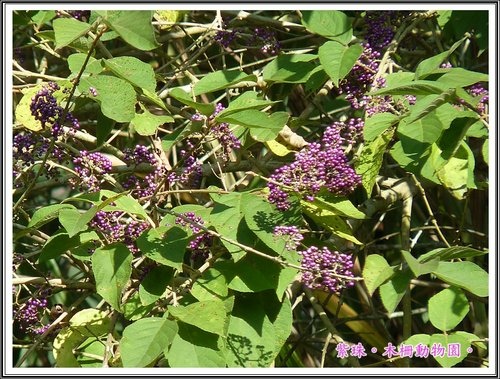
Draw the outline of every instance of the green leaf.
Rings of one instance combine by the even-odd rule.
[[[166,123],[169,123],[174,121],[173,117],[165,115],[157,115],[150,113],[147,109],[143,109],[143,113],[134,115],[136,116],[131,120],[131,124],[132,124],[139,135],[146,136],[154,135],[156,132],[158,127]]]
[[[80,71],[87,57],[87,54],[80,53],[76,53],[69,56],[67,60],[69,68],[73,75],[77,75]],[[96,75],[102,72],[103,68],[101,65],[101,60],[98,60],[91,56],[89,58],[87,66],[85,67],[84,74],[91,74]]]
[[[245,81],[256,83],[257,79],[256,75],[249,75],[244,72],[235,70],[220,70],[208,74],[194,84],[193,91],[194,95],[197,96],[201,94],[213,92],[230,87],[238,83]]]
[[[410,270],[403,271],[399,271],[387,282],[381,285],[379,289],[380,296],[383,304],[389,314],[394,312],[396,308],[405,294],[408,288],[409,283],[412,278],[412,274]]]
[[[103,17],[103,21],[115,31],[126,42],[136,48],[145,51],[152,50],[160,46],[155,38],[155,32],[152,23],[152,19],[153,11],[140,11],[136,10],[130,11],[126,10],[110,11],[101,11],[94,10],[99,16]]]
[[[419,262],[425,263],[436,258],[442,261],[452,260],[457,259],[465,259],[483,255],[488,253],[488,251],[483,251],[477,250],[473,248],[465,246],[455,246],[447,248],[441,248],[435,249],[427,253],[422,255],[418,258]]]
[[[457,152],[445,162],[444,166],[436,168],[438,178],[445,187],[458,199],[464,199],[469,188],[475,188],[474,177],[474,165],[475,167],[474,157],[472,152],[464,141]]]
[[[467,117],[465,118],[456,118],[451,122],[450,127],[443,132],[437,143],[439,147],[443,152],[442,157],[446,160],[455,155],[455,154],[463,144],[463,141],[468,129],[475,121],[475,120]]]
[[[447,72],[438,78],[437,82],[446,84],[451,87],[466,87],[479,82],[488,82],[489,78],[488,74],[481,73],[467,70],[462,68],[452,68]]]
[[[76,210],[75,206],[68,204],[55,204],[53,205],[49,205],[41,208],[35,211],[32,217],[27,226],[28,228],[39,229],[43,225],[59,217],[60,211],[64,209],[72,209]]]
[[[96,88],[98,95],[91,98],[99,103],[102,111],[103,115],[118,122],[129,122],[134,118],[135,114],[136,95],[133,86],[126,81],[117,77],[108,75],[99,75],[91,77],[82,78],[78,88],[82,92],[88,92],[90,87]]]
[[[440,65],[464,42],[466,38],[465,37],[458,40],[460,41],[455,42],[449,50],[438,54],[432,57],[426,59],[419,63],[415,71],[415,79],[423,79],[436,71],[440,69]],[[442,69],[445,70],[450,70],[448,69]]]
[[[127,326],[123,331],[123,336],[120,342],[120,350],[123,367],[145,367],[152,363],[173,341],[178,332],[178,327],[175,322],[165,318],[153,317],[141,319]]]
[[[443,126],[438,118],[434,114],[430,114],[425,117],[413,122],[409,122],[406,118],[401,121],[397,129],[399,137],[406,137],[404,141],[410,140],[421,144],[422,146],[432,144],[438,140],[443,130]]]
[[[481,151],[484,162],[488,165],[489,165],[489,141],[490,140],[486,139],[483,144]]]
[[[200,103],[197,102],[185,91],[181,88],[177,87],[171,89],[168,94],[175,99],[184,104],[190,106],[206,116],[212,115],[215,109],[215,105],[211,103],[210,104]]]
[[[391,141],[394,132],[393,128],[384,132],[377,136],[374,140],[370,142],[362,148],[359,158],[355,162],[354,167],[357,174],[361,176],[362,185],[369,197],[370,196],[380,170],[382,166],[383,160],[387,147]]]
[[[480,297],[488,297],[488,285],[489,277],[487,272],[473,262],[465,261],[458,261],[456,262],[439,262],[438,268],[431,273],[443,281],[451,285],[457,286],[470,292]]]
[[[53,20],[53,29],[54,29],[56,45],[55,48],[58,49],[68,45],[74,41],[85,35],[90,30],[92,26],[87,23],[79,21],[74,18],[57,18]]]
[[[257,141],[263,142],[275,139],[288,120],[289,116],[288,112],[275,112],[269,115],[263,112],[253,109],[246,110],[237,112],[218,117],[218,122],[225,122],[238,125],[249,128],[251,136]]]
[[[189,240],[187,233],[184,229],[177,227],[173,227],[169,228],[165,226],[161,226],[143,233],[136,241],[138,248],[149,258],[161,264],[181,270],[185,254],[185,250]]]
[[[96,283],[96,292],[100,295],[115,309],[121,311],[121,303],[122,291],[124,290],[131,275],[132,269],[131,264],[133,256],[127,247],[120,243],[117,243],[96,249],[91,258],[93,271]]]
[[[136,87],[152,92],[154,92],[156,88],[156,82],[154,70],[151,65],[142,61],[137,58],[128,56],[105,59],[104,62],[105,66],[113,72],[117,76],[129,82]]]
[[[315,10],[311,11],[302,11],[302,24],[310,31],[330,39],[338,41],[344,44],[346,44],[350,42],[352,38],[352,27],[350,19],[343,12],[332,10]]]
[[[277,57],[265,66],[262,73],[264,81],[268,82],[287,83],[305,83],[311,76],[317,66],[312,60],[316,59],[318,55],[308,54],[284,54]]]
[[[31,20],[35,23],[36,23],[36,29],[40,29],[40,27],[44,24],[49,22],[56,16],[56,12],[53,10],[41,10],[43,11],[38,11],[35,15],[31,16]]]
[[[201,277],[197,279],[193,286],[191,290],[191,294],[199,301],[214,300],[226,297],[228,296],[228,284],[223,274],[215,268],[210,268],[205,271]]]
[[[449,90],[451,88],[447,84],[434,81],[426,80],[416,80],[409,83],[397,83],[393,85],[384,87],[375,91],[367,93],[370,95],[406,95],[411,94],[416,96],[421,95],[440,94]]]
[[[85,342],[86,337],[68,327],[65,327],[60,330],[58,334],[55,338],[53,344],[53,350],[52,350],[55,360],[55,367],[80,367],[80,365],[73,353],[74,348],[78,347],[84,340]]]
[[[324,70],[333,81],[334,85],[338,87],[339,81],[343,79],[351,70],[354,65],[361,54],[363,49],[361,45],[358,44],[348,47],[336,41],[328,41],[319,47],[318,54],[319,59]]]
[[[461,290],[455,287],[451,287],[441,291],[429,299],[428,307],[429,319],[433,326],[444,332],[448,331],[456,327],[465,317],[468,313],[470,308],[467,297],[465,295]]]
[[[384,113],[377,113],[371,117],[367,117],[364,122],[363,135],[365,142],[369,142],[374,140],[382,134],[388,129],[392,127],[399,122],[399,117],[391,113],[386,112]]]
[[[69,322],[70,327],[75,331],[79,332],[82,335],[88,337],[96,337],[104,335],[108,333],[111,323],[108,312],[98,309],[88,308],[78,312],[72,316]]]
[[[148,305],[155,302],[157,300],[164,294],[173,277],[173,268],[164,266],[159,266],[151,269],[144,278],[141,282],[139,289],[139,294],[141,301],[142,305]]]
[[[389,265],[383,256],[376,254],[369,254],[366,259],[362,274],[364,282],[368,290],[370,295],[373,295],[376,289],[394,275],[395,271],[395,268],[389,266]]]
[[[204,331],[194,326],[180,322],[178,334],[174,338],[172,344],[168,352],[165,352],[170,367],[174,368],[181,367],[198,367],[202,368],[215,367],[225,367],[225,356],[226,354],[222,338],[216,335]]]
[[[411,107],[410,114],[403,120],[408,124],[412,123],[419,120],[428,115],[432,112],[437,108],[446,103],[452,102],[455,97],[455,89],[451,89],[446,91],[439,95],[429,95],[419,99],[415,105]]]
[[[140,319],[144,318],[148,316],[155,305],[155,303],[152,303],[146,306],[143,306],[141,300],[139,293],[135,291],[132,296],[131,295],[123,305],[122,303],[122,309],[124,317],[128,320],[132,321],[136,321]]]
[[[145,210],[136,199],[129,194],[118,194],[112,191],[104,190],[100,190],[100,196],[104,196],[108,198],[114,198],[114,206],[107,206],[102,209],[105,211],[114,211],[118,210],[123,211],[129,214],[139,215],[145,219],[147,219],[148,215]]]
[[[96,232],[92,231],[90,232],[84,233],[74,236],[70,238],[67,233],[61,233],[52,235],[43,246],[42,250],[38,259],[38,262],[41,263],[45,262],[51,259],[55,259],[67,251],[77,247],[83,246],[87,243],[91,241],[96,241],[100,239]]]
[[[170,314],[175,318],[187,324],[193,325],[205,331],[219,335],[224,337],[225,333],[224,327],[226,316],[226,312],[222,300],[209,300],[207,301],[200,301],[184,306],[169,307],[168,309]]]
[[[266,100],[262,99],[257,92],[253,91],[246,91],[239,96],[231,100],[228,107],[219,113],[215,118],[217,121],[219,117],[240,111],[250,109],[260,109],[279,102],[275,101]]]
[[[402,250],[402,254],[409,267],[417,279],[419,276],[427,274],[433,271],[437,268],[439,261],[438,259],[431,260],[427,262],[423,263],[419,262],[417,259],[412,256],[410,252]]]
[[[430,336],[429,342],[430,346],[438,346],[444,348],[444,354],[441,356],[437,354],[432,355],[435,360],[443,367],[452,367],[465,359],[469,353],[467,352],[471,345],[469,339],[465,336],[455,333],[451,334],[434,334]],[[448,354],[448,351],[450,344],[454,344],[457,348],[457,356],[452,356]]]
[[[336,215],[348,218],[357,219],[365,219],[366,215],[355,207],[350,200],[348,200],[345,196],[335,195],[329,193],[325,191],[321,191],[319,195],[315,197],[314,203],[323,209],[327,209],[331,211]]]
[[[95,338],[96,337],[90,337],[85,340],[77,349],[79,353],[77,358],[78,362],[82,368],[102,368],[103,364],[103,359],[105,355],[105,350],[106,346],[104,342]]]

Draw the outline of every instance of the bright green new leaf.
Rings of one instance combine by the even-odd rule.
[[[215,109],[215,105],[211,103],[210,104],[200,103],[196,102],[188,93],[181,88],[172,88],[168,94],[175,99],[184,104],[192,107],[198,111],[206,116],[212,115]]]
[[[410,252],[402,250],[402,254],[410,269],[417,278],[422,275],[428,274],[436,269],[438,265],[439,261],[438,259],[430,260],[424,263],[419,262],[417,259],[412,256]]]
[[[239,96],[233,99],[232,100],[227,108],[218,113],[215,119],[218,120],[218,118],[228,114],[244,110],[251,109],[260,109],[273,104],[278,103],[278,101],[274,101],[266,100],[262,99],[257,92],[253,91],[246,91]]]
[[[152,363],[172,342],[177,334],[178,328],[176,322],[164,318],[154,317],[150,317],[141,319],[127,326],[123,331],[123,336],[120,342],[120,350],[123,367],[145,367]]]
[[[353,45],[349,47],[336,41],[328,41],[319,47],[318,54],[322,67],[331,78],[334,85],[338,87],[339,81],[343,79],[351,70],[354,65],[361,54],[363,49],[360,44]]]
[[[80,333],[68,327],[64,327],[59,331],[58,335],[54,339],[52,352],[56,361],[55,364],[56,367],[80,367],[79,363],[75,357],[73,350],[81,344],[87,338]]]
[[[109,332],[111,321],[109,317],[108,312],[101,310],[92,308],[88,308],[80,311],[71,317],[69,324],[72,329],[77,331],[84,336],[89,337],[93,337],[105,335]]]
[[[207,332],[213,333],[222,336],[226,335],[225,334],[224,326],[226,317],[226,313],[223,302],[220,300],[210,300],[206,301],[200,301],[184,306],[169,307],[168,309],[171,316],[187,324],[193,325]]]
[[[166,123],[169,123],[174,121],[173,117],[166,115],[157,115],[150,113],[147,109],[143,109],[143,113],[134,115],[136,116],[131,120],[131,124],[132,124],[139,135],[146,136],[154,135],[156,132],[158,127]]]
[[[467,297],[465,295],[459,288],[451,287],[443,290],[430,298],[428,305],[429,319],[433,326],[444,332],[448,331],[456,327],[465,317],[468,313],[470,308]]]
[[[469,354],[468,350],[471,345],[469,340],[466,336],[455,333],[450,334],[434,334],[430,336],[429,342],[429,346],[439,346],[444,348],[444,354],[441,356],[434,353],[433,357],[441,366],[447,368],[452,367],[463,361]],[[457,348],[456,356],[448,354],[448,346],[452,344]]]
[[[241,82],[251,82],[254,86],[258,78],[254,75],[249,75],[244,72],[236,70],[221,70],[219,71],[213,72],[206,75],[204,77],[194,84],[193,91],[194,95],[197,96],[201,94],[213,92],[230,87]]]
[[[96,292],[100,295],[115,309],[119,311],[122,309],[121,302],[122,292],[126,286],[130,278],[132,271],[131,263],[133,256],[127,247],[120,243],[116,243],[103,247],[97,248],[93,254],[91,259],[92,263],[92,269],[96,283]]]
[[[53,27],[55,35],[56,49],[59,49],[63,47],[68,45],[74,41],[85,35],[92,27],[90,24],[77,20],[74,18],[57,18],[53,20]]]

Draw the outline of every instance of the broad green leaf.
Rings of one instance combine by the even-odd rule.
[[[461,68],[452,68],[443,75],[437,79],[437,82],[446,84],[452,87],[466,87],[479,82],[488,82],[489,78],[487,74],[471,71]]]
[[[475,164],[473,154],[465,142],[463,142],[457,152],[445,162],[444,166],[436,168],[438,178],[445,187],[458,199],[463,199],[466,195],[469,188],[475,188],[474,179],[474,168]]]
[[[53,20],[53,29],[54,29],[56,45],[55,48],[58,49],[68,45],[74,41],[85,35],[92,27],[90,24],[77,20],[74,18],[57,18]]]
[[[399,121],[399,117],[391,113],[386,112],[384,113],[377,113],[371,117],[367,117],[364,122],[363,135],[365,142],[369,142],[372,141],[382,134],[388,129],[394,126]]]
[[[403,84],[395,83],[394,85],[381,88],[369,93],[369,95],[406,95],[411,94],[416,96],[421,95],[440,94],[447,91],[451,88],[454,88],[446,84],[428,80],[416,80],[409,83],[401,83]]]
[[[110,330],[109,330],[111,322],[108,312],[102,310],[91,308],[83,309],[72,316],[69,322],[70,327],[74,330],[87,337],[96,337],[107,334]]]
[[[178,142],[184,138],[184,135],[186,131],[186,129],[181,127],[178,127],[171,133],[162,138],[161,142],[162,148],[165,152],[169,152],[172,147],[173,146]]]
[[[122,303],[122,308],[123,316],[128,320],[132,321],[136,321],[144,318],[148,316],[155,305],[155,302],[145,306],[142,305],[141,299],[138,291],[135,291],[132,296],[131,295],[123,305]]]
[[[275,140],[270,140],[265,142],[264,141],[265,146],[275,155],[282,157],[283,157],[293,152],[293,150],[291,150],[286,146]]]
[[[53,220],[54,219],[58,218],[59,214],[62,209],[77,209],[73,205],[67,204],[53,204],[55,205],[50,205],[43,207],[39,209],[34,212],[32,217],[27,226],[28,228],[39,229],[43,225]]]
[[[433,271],[437,268],[439,261],[438,259],[431,260],[424,263],[419,262],[417,259],[412,256],[410,252],[402,250],[402,254],[410,269],[413,273],[416,278],[420,277],[419,276],[427,274]]]
[[[117,243],[96,249],[91,258],[93,271],[96,283],[96,292],[115,309],[119,311],[122,309],[121,302],[122,292],[126,286],[132,271],[131,263],[133,258],[131,253],[127,247],[120,243]]]
[[[421,255],[418,259],[420,262],[424,263],[437,258],[442,261],[452,260],[457,259],[463,259],[470,258],[483,255],[488,253],[488,251],[483,251],[477,250],[473,248],[465,246],[454,246],[447,248],[441,248],[435,249],[425,254]]]
[[[222,70],[214,72],[205,75],[204,77],[194,84],[193,91],[194,95],[197,96],[201,94],[213,92],[223,89],[228,88],[238,83],[246,81],[256,83],[257,79],[256,75],[249,75],[244,72],[235,70]]]
[[[201,277],[196,280],[190,292],[194,297],[200,301],[215,300],[220,298],[224,298],[228,296],[228,284],[223,274],[215,268],[210,268],[205,271]]]
[[[453,156],[459,149],[463,145],[463,141],[468,129],[475,121],[475,120],[467,117],[465,118],[456,118],[451,122],[450,127],[443,132],[437,143],[443,154],[441,154],[445,160],[446,160]]]
[[[432,57],[426,59],[419,63],[415,71],[415,79],[424,79],[425,77],[439,69],[441,64],[464,42],[466,38],[464,37],[454,43],[450,49],[444,52],[438,54]]]
[[[465,295],[459,288],[451,287],[443,290],[430,298],[428,305],[429,319],[433,326],[444,332],[448,331],[456,327],[465,317],[468,313],[470,308],[467,297]]]
[[[244,216],[247,225],[253,233],[270,248],[280,255],[285,251],[285,243],[284,239],[276,238],[273,234],[275,226],[282,225],[297,225],[300,221],[300,217],[292,206],[290,210],[283,212],[279,212],[266,200],[252,193],[243,193],[241,199],[241,210]]]
[[[324,70],[330,77],[334,85],[338,87],[339,81],[343,79],[351,70],[354,65],[361,54],[363,49],[360,44],[353,45],[348,47],[341,43],[336,41],[328,41],[319,47],[318,54],[319,59]]]
[[[400,123],[397,129],[397,132],[400,138],[403,136],[407,138],[401,141],[405,144],[406,139],[422,144],[422,146],[432,144],[438,140],[443,130],[443,126],[438,118],[434,114],[430,114],[413,122],[409,122],[407,119],[403,119]]]
[[[43,246],[42,250],[38,259],[38,262],[41,263],[45,262],[51,259],[55,259],[65,252],[74,248],[83,246],[91,241],[96,241],[100,239],[96,232],[90,231],[91,232],[82,233],[77,235],[70,238],[67,233],[61,233],[52,235]]]
[[[170,123],[174,121],[173,117],[166,115],[157,115],[150,113],[147,109],[143,109],[143,113],[135,115],[131,122],[138,134],[143,136],[147,136],[154,135],[156,132],[158,127],[166,123]]]
[[[226,353],[222,338],[216,335],[204,331],[194,326],[180,322],[178,334],[173,339],[172,344],[169,350],[164,353],[168,360],[169,366],[173,368],[184,367],[195,367],[206,368],[210,367],[221,368],[225,367],[226,358],[225,360]]]
[[[329,193],[325,191],[321,191],[319,195],[315,197],[314,203],[319,207],[323,209],[327,209],[331,211],[336,215],[348,218],[357,219],[365,219],[366,215],[355,207],[350,200],[348,200],[345,196],[335,195]]]
[[[489,141],[490,140],[486,139],[483,144],[481,151],[484,162],[488,165],[489,165]]]
[[[220,117],[228,114],[244,110],[251,109],[261,109],[267,106],[272,105],[279,102],[277,101],[264,100],[257,92],[253,91],[246,91],[239,96],[231,100],[227,108],[221,111],[215,118],[216,120]]]
[[[151,92],[155,92],[156,86],[155,74],[151,65],[142,61],[137,58],[128,56],[105,59],[104,62],[105,66],[113,72],[117,76],[129,82],[133,85],[137,87]]]
[[[152,24],[152,19],[153,11],[146,10],[144,11],[135,10],[99,11],[93,10],[104,19],[103,21],[112,28],[115,32],[119,34],[122,39],[129,44],[138,49],[146,51],[152,50],[160,46],[155,38],[154,28]]]
[[[410,114],[404,119],[405,123],[410,124],[423,118],[428,115],[432,112],[437,108],[446,103],[452,102],[455,97],[455,89],[451,89],[446,91],[439,95],[429,95],[419,99],[415,105],[411,107]]]
[[[489,134],[489,130],[483,122],[478,120],[478,121],[474,122],[468,129],[466,133],[466,137],[471,137],[484,139],[488,138]]]
[[[353,32],[351,22],[345,13],[334,10],[314,10],[312,11],[302,11],[302,24],[310,31],[330,39],[338,41],[344,44],[351,42]]]
[[[78,362],[82,368],[102,368],[103,364],[103,360],[105,353],[106,346],[104,341],[98,340],[94,337],[90,337],[85,340],[77,349],[79,353],[77,357]]]
[[[452,367],[464,360],[469,354],[467,351],[470,347],[470,343],[469,339],[465,336],[455,333],[450,334],[434,334],[430,336],[429,344],[432,349],[433,346],[444,348],[444,353],[442,356],[437,354],[430,355],[442,366],[447,368]],[[457,349],[457,356],[453,356],[449,354],[449,349],[452,343]]]
[[[403,271],[398,271],[390,280],[383,284],[379,288],[379,293],[383,304],[385,308],[389,314],[393,313],[408,289],[410,288],[408,286],[412,278],[412,274],[410,270]]]
[[[129,122],[134,118],[135,114],[136,95],[134,89],[130,83],[122,79],[109,75],[99,75],[91,77],[82,78],[78,88],[82,92],[88,92],[90,87],[96,88],[98,95],[91,98],[100,104],[103,115],[118,122]]]
[[[251,136],[257,141],[263,142],[275,139],[288,120],[289,114],[285,112],[275,112],[269,115],[267,113],[254,109],[250,109],[229,114],[218,118],[218,121],[225,122],[249,128]]]
[[[145,219],[149,218],[145,210],[135,198],[128,194],[121,196],[119,194],[112,191],[105,190],[101,190],[99,194],[109,198],[115,198],[113,207],[110,205],[103,208],[104,211],[116,210],[120,210],[125,212],[129,214],[139,215]]]
[[[305,83],[310,77],[317,65],[311,61],[317,58],[317,55],[309,54],[284,54],[277,57],[265,66],[262,73],[264,81],[268,82],[291,83]]]
[[[189,240],[187,232],[183,229],[179,227],[175,227],[169,228],[165,226],[161,226],[143,233],[136,241],[138,247],[142,253],[151,259],[161,264],[181,270],[185,254],[185,250]]]
[[[393,128],[382,133],[362,148],[360,155],[357,161],[355,161],[354,166],[357,174],[361,176],[362,185],[369,197],[370,196],[383,162],[384,155],[394,133]]]
[[[35,23],[36,23],[37,28],[35,29],[40,29],[40,27],[44,24],[49,22],[56,16],[56,12],[53,10],[42,10],[31,16],[31,20]]]
[[[139,289],[139,294],[141,301],[142,305],[148,305],[155,302],[157,300],[164,294],[170,282],[173,277],[173,270],[171,267],[163,266],[158,266],[153,268],[149,271],[141,282]]]
[[[120,342],[120,350],[123,367],[145,367],[152,363],[171,344],[178,332],[178,327],[176,322],[164,318],[154,317],[150,317],[141,319],[127,326],[123,331],[123,336]]]
[[[438,17],[437,18],[438,25],[442,28],[447,24],[451,16],[452,11],[450,10],[437,10]]]
[[[55,338],[53,343],[53,347],[52,351],[55,359],[55,367],[81,367],[75,356],[73,352],[73,349],[79,346],[87,338],[80,333],[68,327],[65,327],[60,330],[58,334]]]
[[[434,110],[434,113],[439,120],[442,124],[444,129],[449,129],[453,121],[457,119],[464,118],[477,119],[477,113],[472,111],[464,110],[460,110],[455,107],[450,103],[445,103],[440,106]]]
[[[169,92],[169,96],[170,96],[182,103],[186,105],[190,106],[205,115],[208,116],[212,115],[215,109],[215,105],[211,103],[210,104],[200,103],[196,102],[190,95],[181,88],[172,88]]]
[[[457,286],[481,297],[487,297],[489,293],[488,286],[489,277],[487,272],[473,262],[465,261],[459,261],[455,262],[440,262],[436,270],[432,272],[434,275],[443,281],[451,285]]]
[[[87,54],[80,53],[76,53],[69,56],[67,60],[69,68],[73,75],[77,75],[80,71],[87,57]],[[98,60],[91,56],[89,58],[87,66],[85,67],[84,74],[91,74],[96,75],[102,72],[103,68],[101,65],[101,60]]]
[[[369,254],[366,259],[362,274],[364,282],[368,290],[370,295],[373,295],[376,289],[394,275],[395,269],[389,265],[383,256],[376,254]]]
[[[207,332],[213,333],[222,336],[225,334],[224,326],[226,317],[226,312],[222,300],[208,300],[206,301],[200,301],[184,306],[169,307],[168,309],[171,316],[187,324],[193,325]]]

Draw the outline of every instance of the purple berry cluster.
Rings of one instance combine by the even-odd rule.
[[[192,252],[192,259],[196,259],[199,258],[204,259],[208,258],[209,252],[213,244],[213,236],[208,233],[204,232],[195,224],[201,225],[205,224],[202,218],[198,216],[193,212],[186,212],[181,215],[184,217],[178,217],[175,219],[175,223],[180,226],[189,227],[195,236],[195,238],[188,243],[188,247]],[[185,220],[188,219],[189,221]]]
[[[95,192],[100,190],[100,185],[103,180],[103,175],[109,173],[112,168],[112,162],[105,156],[98,152],[89,153],[85,150],[81,151],[79,156],[73,159],[74,171],[78,174],[78,178],[73,178],[69,181],[75,188],[78,184],[81,191],[86,190],[90,192]]]
[[[341,253],[337,251],[331,251],[326,247],[320,248],[312,246],[298,253],[302,255],[301,266],[304,271],[302,273],[302,280],[306,286],[312,289],[320,289],[338,294],[345,288],[354,286],[353,264],[352,256],[347,254]]]
[[[250,46],[260,46],[261,51],[266,54],[275,55],[279,53],[281,49],[281,44],[277,39],[274,31],[267,27],[258,27],[253,29],[253,34],[249,42]]]
[[[125,244],[133,254],[137,254],[139,251],[135,242],[140,235],[146,230],[150,228],[150,225],[146,222],[131,220],[127,222],[123,212],[117,211],[106,212],[104,211],[98,211],[91,221],[89,225],[101,233],[108,243],[121,242]]]
[[[365,38],[370,45],[376,47],[380,50],[384,49],[392,40],[395,34],[396,29],[401,23],[410,13],[406,11],[367,11],[365,15],[364,20],[367,26]]]
[[[42,314],[47,308],[48,303],[47,298],[43,296],[40,296],[36,298],[32,297],[28,299],[25,303],[18,307],[14,314],[14,320],[19,323],[19,328],[24,331],[34,334],[41,334],[45,331],[48,326],[40,326]]]
[[[142,164],[147,164],[153,166],[154,170],[142,178],[134,174],[129,175],[124,179],[122,184],[125,189],[132,189],[138,197],[148,197],[153,195],[166,172],[165,167],[161,165],[159,161],[151,151],[145,146],[141,145],[137,145],[132,149],[125,149],[124,154],[124,160],[128,166],[136,166]]]
[[[352,192],[361,182],[361,178],[349,164],[343,148],[344,139],[342,135],[345,123],[335,123],[326,129],[320,143],[316,142],[311,143],[297,153],[293,162],[278,169],[272,174],[268,186],[270,193],[268,199],[280,210],[287,210],[291,206],[287,196],[289,191],[296,192],[309,201],[313,201],[316,194],[324,187],[334,194],[346,195]],[[362,120],[356,120],[353,125],[354,129],[358,128],[357,124],[362,123]]]
[[[295,250],[299,247],[301,242],[304,238],[299,229],[295,226],[276,226],[273,231],[273,236],[284,236],[286,241],[285,249],[292,251]]]
[[[241,143],[237,137],[233,133],[230,129],[228,123],[222,122],[224,123],[219,123],[211,124],[210,132],[219,142],[222,147],[221,159],[225,162],[230,161],[230,154],[232,150],[240,149]],[[209,120],[213,120],[216,116],[218,114],[224,110],[225,108],[221,103],[217,103],[216,107],[213,114],[209,118]]]
[[[467,92],[473,96],[476,97],[480,97],[480,99],[476,107],[476,108],[478,112],[481,116],[486,116],[487,114],[487,108],[489,100],[489,93],[487,89],[480,83],[477,83],[467,88]]]
[[[188,139],[184,143],[184,148],[180,150],[179,154],[181,159],[182,168],[179,170],[173,170],[168,173],[167,178],[170,185],[179,184],[186,185],[192,187],[196,187],[202,176],[202,171],[201,164],[197,158],[200,148],[198,144],[195,144],[192,140]]]
[[[49,125],[52,129],[52,136],[57,137],[61,135],[63,130],[61,125],[65,122],[60,120],[65,110],[57,103],[57,100],[54,96],[54,92],[60,89],[59,85],[54,82],[49,82],[47,86],[42,87],[34,96],[30,106],[30,110],[35,119],[41,122],[43,130]],[[73,131],[80,129],[79,121],[68,111],[65,118],[71,123]]]
[[[74,18],[80,21],[85,21],[89,20],[91,12],[92,11],[86,10],[66,10],[65,12],[72,16]],[[56,16],[59,17],[63,17],[63,13],[59,10],[57,11],[56,12]]]
[[[226,30],[220,30],[215,34],[214,39],[215,41],[225,48],[228,48],[235,39],[236,38],[238,33],[237,30],[230,30],[232,31]]]

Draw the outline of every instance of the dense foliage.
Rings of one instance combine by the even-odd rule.
[[[488,15],[486,11],[101,11],[43,11],[14,11],[13,226],[13,364],[19,367],[409,367],[488,367]]]

